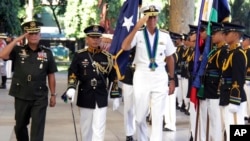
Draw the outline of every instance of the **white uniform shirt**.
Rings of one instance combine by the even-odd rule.
[[[163,31],[159,30],[159,35],[157,51],[156,53],[155,60],[158,66],[155,71],[160,70],[164,70],[165,72],[165,68],[166,62],[164,61],[167,55],[168,57],[174,53],[175,53],[176,49],[168,33]],[[149,66],[150,62],[150,60],[148,54],[146,43],[144,36],[143,30],[139,30],[135,35],[131,43],[131,47],[135,47],[136,45],[136,51],[135,55],[134,62],[136,66],[136,69],[143,69],[150,70]],[[147,29],[150,45],[152,50],[154,41],[155,33],[152,36]]]

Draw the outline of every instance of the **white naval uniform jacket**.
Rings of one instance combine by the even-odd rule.
[[[164,69],[165,71],[165,64],[166,66],[165,60],[164,62],[166,56],[169,56],[175,53],[176,49],[167,31],[159,30],[159,35],[157,51],[155,59],[158,66],[156,69]],[[146,42],[144,38],[143,30],[139,30],[135,35],[134,39],[132,40],[131,47],[135,47],[136,45],[136,52],[134,62],[136,66],[136,68],[140,68],[142,67],[148,69],[146,70],[150,70],[149,66],[150,62],[147,51]],[[155,37],[155,33],[152,35],[148,32],[151,48],[153,47],[154,37]]]

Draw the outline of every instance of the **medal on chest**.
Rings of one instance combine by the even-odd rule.
[[[25,58],[27,58],[29,56],[26,51],[25,49],[21,49],[21,53],[20,51],[19,55],[21,59],[21,63],[23,64],[25,60]]]
[[[82,63],[84,70],[84,75],[87,75],[86,67],[90,64],[89,63],[88,59],[84,59],[84,61],[82,61]]]
[[[44,51],[43,49],[42,51],[38,52],[38,55],[37,60],[40,60],[41,62],[39,66],[39,69],[43,69],[43,65],[44,61],[47,61],[47,55]]]

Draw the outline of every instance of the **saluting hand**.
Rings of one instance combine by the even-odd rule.
[[[29,33],[25,33],[19,36],[20,37],[15,38],[16,42],[18,42],[24,39]]]
[[[149,17],[149,16],[147,13],[145,16],[140,19],[137,23],[135,27],[136,29],[140,29],[147,21]]]

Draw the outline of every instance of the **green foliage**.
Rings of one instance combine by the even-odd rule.
[[[232,15],[231,19],[233,20],[230,20],[234,23],[240,24],[245,26],[246,28],[246,33],[249,34],[250,34],[250,9],[249,11],[250,5],[250,0],[230,0],[231,14],[232,12],[231,17]]]
[[[79,38],[84,37],[85,34],[84,34],[83,30],[88,26],[94,24],[99,24],[100,20],[100,8],[98,8],[98,1],[91,1],[93,2],[78,0],[68,0],[68,3],[65,14],[65,32],[67,36],[71,37],[75,37]]]
[[[0,3],[0,21],[4,23],[5,27],[7,33],[14,35],[16,35],[20,34],[21,30],[20,26],[20,22],[17,16],[18,14],[19,7],[20,5],[20,1],[18,0],[1,0]]]
[[[114,28],[115,28],[117,19],[118,19],[120,11],[121,8],[124,0],[106,0],[106,1],[108,4],[107,15],[107,19],[110,19],[111,21],[111,27]]]

